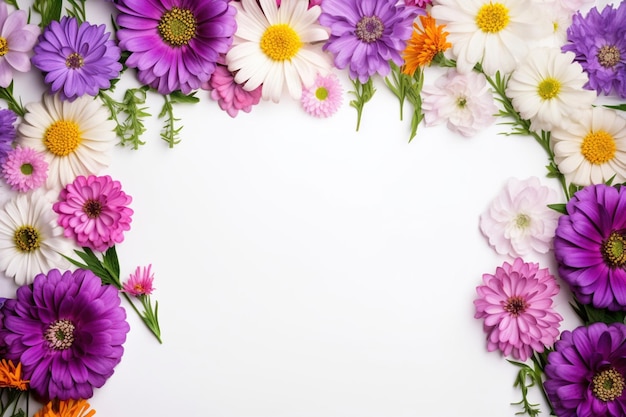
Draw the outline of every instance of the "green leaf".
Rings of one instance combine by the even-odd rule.
[[[0,87],[0,99],[6,100],[7,107],[19,116],[24,118],[26,111],[20,99],[16,99],[13,93],[13,82],[12,80],[8,87],[4,88]]]
[[[173,108],[173,104],[177,104],[186,103],[191,104],[199,102],[199,98],[195,97],[195,92],[187,96],[178,90],[166,95],[163,95],[164,103],[162,108],[158,116],[161,119],[166,119],[160,134],[161,138],[168,143],[170,148],[181,141],[179,135],[183,127],[176,127],[176,122],[180,121],[180,119],[174,117]]]
[[[358,79],[351,79],[355,90],[349,92],[355,96],[355,99],[350,101],[349,105],[357,110],[357,122],[356,131],[360,130],[359,129],[362,116],[363,109],[366,103],[370,101],[376,91],[374,87],[372,78],[369,78],[366,83],[362,83]]]
[[[36,12],[41,15],[41,21],[39,25],[42,29],[48,26],[50,22],[56,20],[60,20],[63,8],[63,0],[34,0],[33,4],[32,9]]]

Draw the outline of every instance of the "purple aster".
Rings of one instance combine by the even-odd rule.
[[[132,68],[137,68],[139,81],[156,89],[162,94],[168,94],[179,89],[186,94],[198,88],[207,81],[215,70],[220,54],[225,54],[230,48],[236,28],[235,15],[237,10],[226,0],[156,0],[148,2],[143,0],[118,0],[117,5],[119,12],[116,20],[120,28],[116,33],[122,49],[131,52],[125,64]]]
[[[626,98],[626,3],[621,1],[616,10],[612,4],[605,6],[600,13],[595,6],[584,16],[579,12],[573,16],[572,23],[567,30],[567,43],[562,47],[562,51],[573,51],[576,55],[575,61],[579,62],[590,79],[584,87],[609,96],[613,91],[622,98]]]
[[[40,31],[37,25],[27,23],[28,17],[27,13],[23,10],[14,10],[10,12],[6,2],[0,2],[0,87],[7,88],[13,80],[13,72],[16,71],[24,73],[30,71],[31,67],[30,55],[39,35]]]
[[[124,308],[120,306],[119,291],[113,286],[103,286],[100,279],[88,270],[64,271],[53,269],[46,274],[37,274],[32,285],[19,287],[15,299],[7,300],[4,307],[4,328],[0,330],[0,338],[6,342],[7,350],[6,358],[15,362],[20,361],[23,366],[24,379],[30,379],[30,389],[45,401],[55,397],[61,400],[72,399],[86,399],[93,396],[93,389],[101,387],[113,373],[123,354],[123,346],[129,329]]]
[[[0,160],[2,160],[12,148],[13,143],[16,137],[16,129],[14,125],[17,119],[17,115],[11,110],[7,109],[0,109]]]
[[[594,416],[611,417],[621,417],[626,415],[626,397],[624,388],[626,387],[626,325],[619,323],[607,324],[599,322],[585,326],[581,326],[571,331],[564,331],[555,345],[555,350],[549,353],[544,371],[546,376],[544,387],[556,415],[560,417]]]
[[[52,93],[59,92],[62,99],[73,100],[85,94],[92,96],[97,95],[100,89],[108,89],[111,85],[111,80],[118,77],[123,65],[119,62],[121,51],[110,38],[110,33],[105,32],[105,25],[92,25],[87,22],[79,23],[76,18],[64,16],[60,21],[52,21],[46,28],[40,37],[39,42],[34,48],[33,65],[45,74],[45,82],[49,84]]]
[[[602,184],[588,186],[575,193],[566,206],[567,214],[560,216],[555,233],[554,248],[560,277],[568,283],[579,301],[584,304],[590,304],[597,308],[607,308],[611,310],[622,310],[626,308],[626,218],[624,214],[626,209],[626,187],[618,188]]]
[[[323,0],[321,6],[323,11],[319,18],[320,24],[329,28],[331,32],[329,39],[324,46],[324,50],[331,52],[334,57],[335,66],[340,69],[349,67],[350,77],[364,83],[373,75],[377,73],[386,77],[390,71],[389,61],[393,61],[396,65],[400,66],[404,63],[402,53],[406,46],[406,41],[411,37],[413,29],[413,21],[419,9],[396,4],[396,2],[385,0],[364,1],[360,0]]]
[[[101,176],[90,175],[89,177],[79,176],[60,192],[59,199],[53,206],[53,210],[59,215],[58,222],[65,230],[63,235],[73,238],[81,246],[103,252],[114,245],[123,241],[123,232],[130,229],[131,217],[134,211],[127,206],[133,199],[122,191],[120,182],[113,180],[109,175]]]
[[[10,150],[1,165],[1,172],[7,183],[13,190],[24,192],[38,188],[46,182],[47,178],[48,164],[43,153],[38,152],[32,148],[19,146],[14,149]]]

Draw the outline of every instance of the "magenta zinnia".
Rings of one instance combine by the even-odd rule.
[[[138,266],[135,271],[123,285],[123,291],[133,296],[150,295],[154,291],[153,284],[154,276],[151,271],[151,264],[146,267],[142,268]]]
[[[127,206],[133,199],[123,192],[119,181],[115,181],[109,176],[96,176],[92,175],[88,177],[79,176],[61,191],[58,202],[53,205],[53,210],[59,215],[58,222],[65,229],[64,236],[74,238],[79,245],[103,252],[114,245],[123,241],[123,232],[130,229],[131,217],[134,211]]]
[[[484,319],[483,327],[487,335],[487,347],[489,351],[499,350],[506,356],[511,356],[517,360],[526,361],[534,351],[543,352],[546,346],[551,346],[559,335],[558,327],[563,318],[553,310],[553,298],[558,293],[559,288],[553,275],[546,269],[540,269],[537,263],[526,263],[520,258],[516,258],[512,264],[505,262],[502,266],[497,268],[495,274],[483,274],[483,284],[477,287],[478,298],[474,302],[476,310],[475,318]]]

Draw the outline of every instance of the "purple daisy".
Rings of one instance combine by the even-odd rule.
[[[0,2],[0,87],[7,88],[13,80],[13,72],[16,71],[24,73],[30,71],[31,67],[30,55],[39,35],[40,31],[37,25],[27,23],[28,17],[27,13],[23,10],[14,10],[10,12],[6,2]]]
[[[389,60],[400,66],[404,63],[402,53],[406,46],[406,41],[411,37],[413,29],[413,21],[419,8],[407,7],[388,0],[374,0],[365,2],[361,0],[322,0],[322,13],[319,18],[320,24],[329,28],[331,32],[330,36],[323,49],[331,52],[334,57],[335,66],[340,69],[349,67],[350,77],[364,83],[373,75],[377,73],[386,77],[390,72]]]
[[[579,62],[590,79],[584,87],[609,96],[614,91],[622,98],[626,98],[626,3],[621,1],[616,10],[612,4],[605,6],[600,13],[595,6],[584,16],[579,12],[573,16],[572,23],[567,30],[567,43],[562,47],[562,51],[573,51],[576,55],[575,61]]]
[[[116,33],[122,49],[131,52],[125,64],[132,68],[137,68],[139,81],[156,89],[162,94],[168,94],[179,89],[186,94],[201,87],[215,70],[220,54],[225,54],[231,46],[236,28],[235,15],[237,10],[226,0],[156,0],[148,2],[141,0],[120,0],[116,3],[119,11],[117,22],[120,28]]]
[[[0,159],[1,161],[12,148],[13,143],[16,137],[16,132],[15,123],[17,119],[17,115],[12,110],[8,109],[0,109]]]
[[[477,287],[478,298],[474,302],[476,310],[475,318],[484,319],[483,327],[487,335],[487,351],[499,350],[505,355],[523,361],[527,360],[534,351],[543,352],[546,346],[552,346],[559,334],[558,328],[563,318],[552,309],[553,297],[558,294],[559,288],[554,277],[547,268],[540,269],[537,263],[526,263],[520,258],[516,258],[512,264],[505,262],[502,266],[497,268],[495,274],[483,274],[483,284]]]
[[[45,401],[55,397],[61,400],[72,399],[86,399],[93,396],[93,389],[101,387],[113,373],[123,354],[123,344],[130,329],[126,319],[125,309],[120,306],[119,290],[112,286],[103,286],[100,279],[88,270],[64,271],[53,269],[46,274],[37,274],[32,285],[20,287],[16,293],[16,299],[6,300],[4,308],[4,328],[0,330],[0,339],[5,341],[7,348],[6,358],[15,362],[20,361],[23,366],[24,378],[30,380],[30,389]]]
[[[129,230],[133,211],[128,205],[133,199],[122,191],[120,182],[114,180],[109,176],[98,176],[90,175],[89,177],[79,176],[60,192],[59,199],[53,206],[53,210],[59,215],[58,222],[64,229],[64,235],[74,239],[81,246],[103,252],[114,245],[123,241],[123,232]]]
[[[621,417],[626,415],[626,397],[625,393],[626,381],[626,325],[619,323],[607,324],[599,322],[585,326],[581,326],[571,331],[564,331],[555,345],[555,350],[549,353],[544,371],[546,376],[544,387],[556,415],[560,417],[594,416],[611,417]]]
[[[622,310],[626,308],[626,217],[624,213],[626,209],[626,188],[622,187],[618,188],[602,184],[588,186],[574,194],[566,206],[567,214],[560,216],[555,234],[554,249],[560,277],[568,283],[579,301],[584,304],[590,304],[597,308],[607,308],[611,310]]]
[[[97,95],[100,89],[108,89],[111,85],[111,80],[118,77],[123,66],[119,61],[121,54],[121,50],[110,37],[110,33],[105,31],[105,25],[92,25],[87,22],[79,23],[76,18],[64,16],[60,21],[52,21],[46,28],[40,37],[39,42],[34,48],[33,65],[45,74],[45,82],[49,84],[52,93],[59,92],[62,99],[73,100],[85,94],[92,96]]]
[[[32,148],[19,146],[9,151],[1,165],[1,172],[7,183],[13,190],[24,192],[38,188],[44,184],[47,179],[48,163],[46,162],[44,154],[38,152]]]

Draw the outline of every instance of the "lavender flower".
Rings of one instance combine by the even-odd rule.
[[[16,137],[16,129],[14,125],[17,119],[17,115],[11,110],[7,109],[0,109],[0,161],[6,157],[7,153],[12,149],[12,145]]]
[[[5,1],[0,2],[0,87],[6,88],[10,85],[13,79],[13,72],[16,71],[25,73],[31,70],[30,54],[40,32],[36,25],[27,23],[28,16],[26,12],[22,10],[16,10],[10,11]]]

